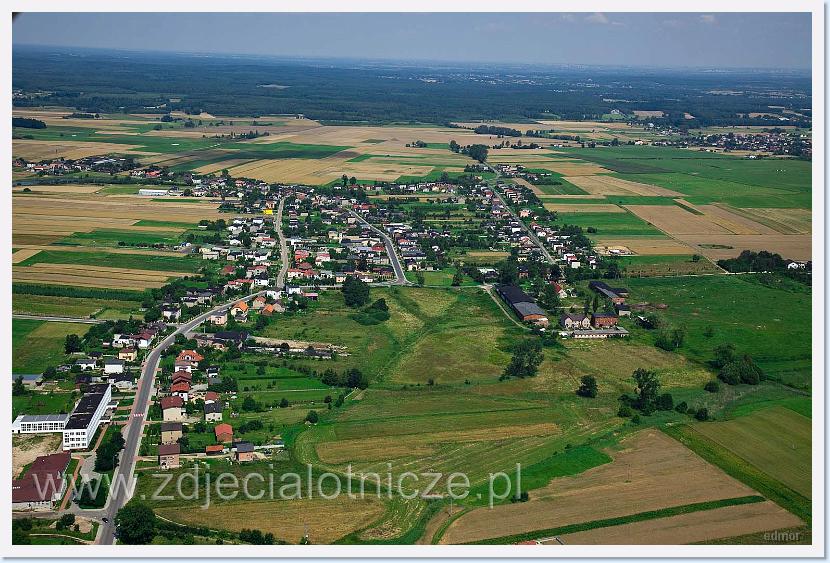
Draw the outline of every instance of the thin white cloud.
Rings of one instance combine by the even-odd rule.
[[[717,20],[715,16],[711,14],[702,14],[699,18],[701,22],[705,24],[712,25],[717,23]]]
[[[608,24],[611,22],[606,15],[600,12],[596,12],[585,17],[585,21],[590,23],[603,24]]]

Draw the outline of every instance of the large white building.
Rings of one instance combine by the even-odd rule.
[[[64,414],[30,415],[18,415],[12,424],[12,434],[29,433],[38,433],[63,432],[66,421],[70,415]]]
[[[87,449],[98,428],[111,400],[112,393],[110,384],[95,384],[89,386],[87,393],[80,400],[66,422],[63,432],[63,450]]]

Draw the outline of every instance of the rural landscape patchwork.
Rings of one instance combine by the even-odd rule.
[[[729,70],[316,60],[109,50],[15,44],[13,56],[12,185],[12,540],[17,545],[527,544],[552,546],[653,544],[808,545],[812,544],[812,99],[810,70]],[[47,15],[23,14],[15,26]]]

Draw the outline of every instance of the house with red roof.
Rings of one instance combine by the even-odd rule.
[[[231,426],[227,423],[217,424],[214,430],[217,442],[224,443],[228,442],[232,442],[233,438],[233,430]]]

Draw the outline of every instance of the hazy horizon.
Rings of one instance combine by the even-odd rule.
[[[188,55],[272,57],[276,59],[349,60],[396,63],[491,64],[541,66],[606,66],[611,67],[792,70],[807,71],[811,68],[811,16],[807,13],[692,14],[686,13],[611,14],[587,13],[496,14],[346,13],[329,14],[111,13],[24,13],[14,20],[12,46],[64,49],[91,49]],[[245,43],[237,42],[233,31],[244,33]],[[771,34],[789,38],[785,41],[770,41]],[[216,41],[217,33],[229,42]]]

